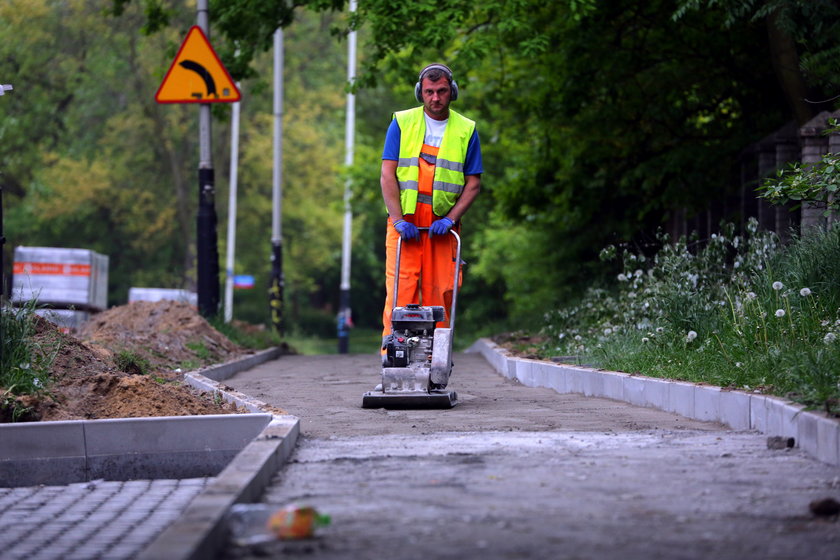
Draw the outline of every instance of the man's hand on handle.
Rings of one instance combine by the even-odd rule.
[[[393,223],[393,227],[397,230],[403,240],[406,241],[419,238],[419,231],[415,225],[402,219],[400,219]]]
[[[454,224],[452,220],[447,217],[442,218],[437,220],[432,223],[429,229],[430,236],[437,235],[443,235],[447,234]]]

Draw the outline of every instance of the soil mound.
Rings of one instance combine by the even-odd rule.
[[[80,329],[77,335],[83,341],[99,347],[125,359],[135,357],[146,361],[154,372],[164,374],[178,369],[186,370],[231,359],[244,351],[211,326],[193,307],[185,303],[170,301],[148,302],[140,301],[112,308],[93,317]]]
[[[29,409],[18,421],[59,420],[231,413],[246,412],[181,383],[182,372],[209,364],[227,361],[247,352],[218,332],[189,305],[170,301],[155,302],[135,302],[108,310],[95,316],[74,335],[63,333],[51,323],[34,315],[36,330],[33,342],[45,353],[56,354],[50,372],[51,383],[45,396],[18,396],[17,403]],[[0,406],[0,422],[11,420],[11,408]]]

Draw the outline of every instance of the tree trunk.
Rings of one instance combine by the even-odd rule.
[[[815,109],[805,101],[807,94],[807,90],[800,66],[795,42],[788,32],[780,28],[778,10],[771,13],[766,19],[769,48],[774,69],[778,80],[797,122],[801,126],[810,120],[816,113]]]

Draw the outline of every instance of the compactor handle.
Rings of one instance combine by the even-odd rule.
[[[457,299],[459,287],[458,286],[458,279],[460,270],[461,256],[461,239],[457,232],[450,228],[449,233],[454,236],[457,241],[453,281],[453,285],[452,300],[449,315],[450,319],[449,323],[449,327],[454,335],[455,320]],[[402,237],[399,237],[397,241],[394,274],[394,281],[392,307],[392,311],[397,306],[401,253]],[[429,227],[419,227],[418,230],[422,232],[428,232]]]

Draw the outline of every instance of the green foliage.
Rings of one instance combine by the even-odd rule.
[[[21,395],[39,396],[48,392],[50,383],[49,370],[60,348],[60,340],[47,337],[36,338],[37,327],[35,321],[42,320],[36,317],[34,313],[36,304],[33,300],[25,306],[16,308],[4,307],[0,312],[0,332],[2,332],[2,353],[0,361],[0,421],[15,421],[25,419],[30,409],[17,398]]]
[[[253,323],[266,323],[270,244],[272,123],[270,49],[275,28],[285,26],[284,191],[283,224],[287,322],[313,332],[333,331],[338,298],[343,189],[348,180],[353,191],[352,303],[356,325],[376,326],[382,309],[384,217],[378,183],[380,148],[391,112],[413,103],[411,92],[419,67],[440,60],[452,65],[463,94],[455,108],[477,121],[484,154],[483,192],[464,220],[466,275],[460,314],[467,328],[524,321],[600,282],[598,247],[636,241],[663,224],[675,208],[690,213],[728,194],[730,172],[742,148],[788,121],[790,112],[773,70],[777,55],[767,39],[769,31],[781,31],[799,49],[801,64],[782,65],[806,81],[815,100],[836,89],[838,7],[828,0],[654,0],[650,2],[574,0],[556,2],[443,0],[406,3],[377,0],[361,2],[355,18],[331,12],[345,8],[343,0],[211,0],[212,41],[229,71],[243,82],[236,273],[254,274],[259,289],[236,292],[235,316]],[[12,244],[87,247],[110,256],[111,304],[124,303],[129,286],[194,288],[197,143],[195,106],[156,105],[152,97],[195,14],[194,2],[152,0],[111,0],[110,11],[120,17],[102,17],[102,5],[85,1],[9,0],[0,6],[0,60],[7,74],[36,77],[0,102],[0,170],[8,199],[7,232]],[[346,52],[340,40],[350,28],[359,30],[361,71],[353,87],[357,94],[356,164],[349,170],[342,165]],[[219,225],[226,222],[230,108],[216,106],[213,133]],[[673,297],[666,309],[673,317],[704,316],[691,300]]]
[[[126,349],[121,349],[114,357],[117,368],[121,371],[134,375],[148,375],[151,371],[151,365],[148,360],[138,353],[132,350]]]
[[[238,323],[226,323],[221,316],[215,316],[209,320],[212,326],[234,343],[240,346],[251,349],[260,350],[281,345],[282,341],[277,332],[272,329],[256,327],[249,325],[238,326]]]
[[[187,342],[185,345],[186,348],[192,351],[201,362],[206,363],[210,362],[213,358],[213,353],[209,350],[204,342],[200,341],[194,341],[192,342]]]
[[[683,239],[661,248],[652,261],[625,251],[622,272],[617,276],[618,284],[604,290],[590,290],[579,305],[552,312],[546,318],[544,354],[578,355],[579,360],[607,368],[656,376],[690,380],[784,395],[812,406],[822,407],[840,414],[840,285],[835,281],[840,273],[840,226],[796,240],[788,247],[779,248],[773,235],[757,231],[753,221],[748,237],[732,236],[731,226],[691,252]]]
[[[780,170],[775,177],[769,178],[763,183],[760,189],[760,196],[775,204],[783,205],[791,201],[799,202],[794,208],[800,207],[802,203],[813,203],[825,208],[824,215],[829,216],[832,212],[840,212],[840,199],[837,195],[840,184],[840,154],[829,153],[823,156],[819,162],[810,164],[804,166],[798,163],[793,163],[786,169]]]

